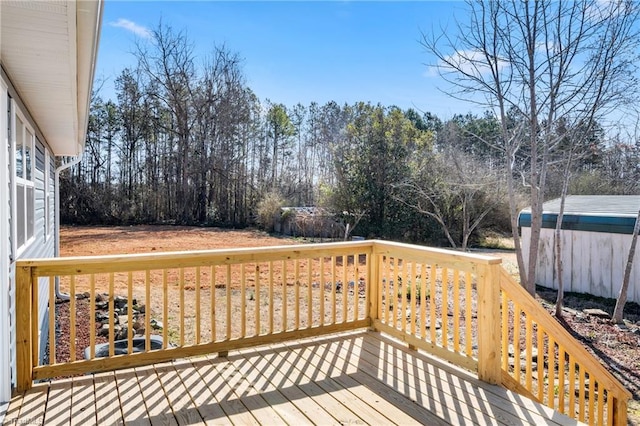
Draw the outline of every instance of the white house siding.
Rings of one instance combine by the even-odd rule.
[[[9,278],[10,236],[10,224],[9,220],[11,208],[9,198],[10,191],[9,170],[9,151],[7,142],[7,131],[6,114],[0,114],[0,158],[0,233],[3,237],[0,243],[0,404],[9,400],[11,392],[11,356],[12,352],[10,328],[13,323],[10,319],[11,311]],[[0,111],[7,111],[7,89],[0,78]]]
[[[3,272],[8,270],[8,276],[3,276],[3,281],[7,280],[7,285],[2,287],[3,306],[8,306],[9,312],[9,336],[0,334],[0,347],[6,348],[0,357],[0,391],[0,402],[7,401],[10,397],[10,388],[7,383],[14,384],[16,371],[15,358],[15,285],[14,277],[15,267],[15,260],[30,258],[40,258],[53,257],[55,253],[55,246],[52,228],[47,233],[47,225],[53,226],[54,209],[46,206],[46,195],[54,193],[54,183],[49,169],[52,165],[52,158],[42,136],[37,132],[37,127],[24,108],[17,100],[17,94],[9,88],[14,101],[12,107],[12,111],[19,109],[36,136],[33,155],[34,161],[32,170],[34,185],[34,236],[20,252],[17,258],[11,249],[11,239],[2,238],[3,249],[2,253],[11,253],[8,266]],[[48,335],[48,280],[44,279],[39,283],[38,318],[40,333],[40,359],[43,357]],[[2,170],[9,170],[8,174],[0,175],[0,182],[2,186],[12,188],[13,182],[7,182],[13,175],[15,167],[15,161],[12,150],[8,149],[9,168],[2,167]],[[6,114],[0,114],[0,129],[5,134],[8,126]],[[11,231],[5,234],[13,237],[16,227],[10,217]],[[6,89],[0,93],[0,97],[6,98],[7,94]],[[15,211],[11,198],[9,212]],[[10,378],[6,375],[10,368]],[[9,194],[16,194],[12,189]],[[49,190],[45,191],[45,183]]]
[[[621,286],[632,235],[582,231],[562,230],[563,256],[563,279],[566,292],[586,293],[602,297],[617,298]],[[536,283],[545,287],[557,289],[558,285],[555,269],[555,259],[553,246],[554,236],[554,229],[543,228],[541,232],[536,279]],[[633,266],[628,293],[628,300],[640,303],[640,249],[636,254]],[[526,264],[528,259],[530,236],[530,228],[522,227],[522,234],[523,252]]]

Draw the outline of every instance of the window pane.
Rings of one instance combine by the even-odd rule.
[[[34,191],[34,187],[27,187],[27,209],[26,213],[27,227],[27,239],[33,238],[34,234],[35,223],[34,222],[35,212]]]
[[[17,190],[16,218],[17,226],[17,247],[23,246],[25,242],[25,227],[26,217],[24,209],[25,207],[25,189],[24,185],[16,184]]]
[[[26,129],[25,151],[24,166],[26,172],[25,177],[28,180],[32,180],[33,155],[34,155],[32,148],[33,140],[33,135]]]
[[[15,150],[16,164],[16,177],[24,177],[24,171],[23,162],[24,164],[23,155],[24,127],[22,121],[16,117],[16,146]]]

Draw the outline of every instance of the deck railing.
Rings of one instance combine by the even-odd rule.
[[[222,353],[239,348],[366,327],[382,331],[407,342],[412,348],[425,350],[477,373],[480,379],[505,386],[575,418],[594,424],[626,424],[626,402],[631,394],[501,268],[498,258],[382,241],[353,242],[155,254],[24,260],[16,264],[17,343],[17,391],[29,389],[34,380],[130,367],[207,353]],[[48,294],[49,339],[47,361],[41,364],[38,334],[39,291],[45,287]],[[124,354],[116,355],[117,322],[126,324]],[[70,295],[85,294],[85,299],[71,297],[68,303],[55,304],[55,286]],[[100,338],[95,313],[101,303],[107,320]],[[143,352],[133,353],[134,329],[144,335]],[[68,320],[68,338],[64,341],[54,325]],[[89,345],[85,355],[75,338],[89,334]],[[108,356],[96,357],[95,345],[105,341]],[[153,350],[151,334],[162,336],[161,348]],[[60,359],[62,346],[67,347],[68,358]]]

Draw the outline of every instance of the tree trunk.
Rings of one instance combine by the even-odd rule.
[[[640,209],[636,220],[632,236],[631,246],[630,247],[622,284],[616,303],[612,319],[612,322],[617,323],[623,323],[623,312],[627,299],[627,294],[633,262],[635,256],[635,252],[638,234],[640,229]]]

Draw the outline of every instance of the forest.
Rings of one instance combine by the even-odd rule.
[[[270,230],[272,216],[283,206],[323,206],[359,235],[465,248],[478,242],[488,231],[511,232],[508,182],[514,182],[517,207],[527,207],[529,188],[523,173],[537,163],[526,133],[529,116],[508,103],[502,116],[489,109],[482,114],[464,112],[443,119],[428,112],[377,104],[367,101],[342,105],[335,102],[286,105],[260,99],[247,84],[241,54],[219,45],[206,58],[196,57],[186,33],[161,24],[154,32],[151,43],[137,45],[137,66],[122,70],[115,81],[116,99],[101,99],[98,88],[93,97],[85,152],[80,163],[61,175],[61,222],[77,224],[177,224],[230,227],[261,226]],[[544,166],[546,183],[542,199],[560,197],[566,180],[568,194],[638,194],[640,145],[633,134],[605,131],[602,125],[567,115],[547,124],[545,131],[557,141]],[[516,151],[507,151],[504,138],[510,128],[524,138]]]

